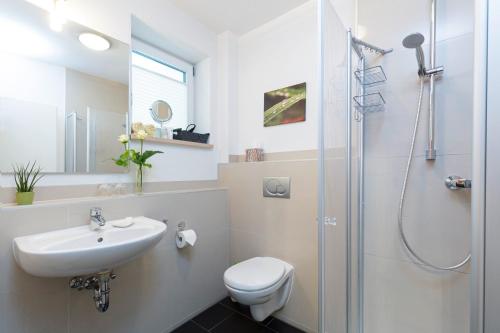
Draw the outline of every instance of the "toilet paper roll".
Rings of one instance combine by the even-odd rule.
[[[193,247],[197,239],[196,231],[192,230],[182,230],[184,231],[179,231],[177,234],[176,240],[176,244],[178,248],[183,248],[189,245]]]

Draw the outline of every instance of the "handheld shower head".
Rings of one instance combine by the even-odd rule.
[[[413,33],[404,38],[402,44],[403,42],[403,46],[407,48],[417,48],[421,46],[424,43],[425,39],[423,35],[419,33]]]
[[[422,45],[425,39],[423,35],[419,33],[414,33],[409,35],[403,39],[402,43],[405,48],[415,49],[416,53],[416,56],[418,64],[418,73],[420,76],[424,76],[426,72],[425,65],[425,57],[423,52]]]

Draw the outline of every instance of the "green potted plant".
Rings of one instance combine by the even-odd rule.
[[[34,198],[34,188],[37,182],[44,176],[40,174],[41,168],[36,166],[36,162],[31,163],[29,162],[25,165],[17,165],[13,167],[14,175],[16,186],[17,191],[16,196],[16,201],[18,205],[32,205]]]
[[[143,174],[144,168],[151,168],[152,164],[147,162],[148,159],[154,155],[164,153],[161,151],[152,151],[148,150],[144,151],[143,150],[144,139],[148,137],[149,135],[145,130],[141,129],[135,133],[135,138],[140,141],[140,151],[137,151],[129,147],[129,136],[124,134],[119,136],[118,140],[124,145],[124,153],[120,155],[119,159],[114,159],[116,165],[124,167],[128,167],[131,162],[137,165],[136,181],[136,193],[142,193],[143,189]]]

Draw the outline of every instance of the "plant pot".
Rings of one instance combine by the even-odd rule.
[[[16,201],[18,205],[30,205],[33,203],[34,197],[34,192],[17,192],[16,195]]]

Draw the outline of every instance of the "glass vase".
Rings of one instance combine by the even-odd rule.
[[[140,164],[137,168],[136,177],[136,182],[135,187],[136,193],[143,193],[143,169],[141,165]]]

